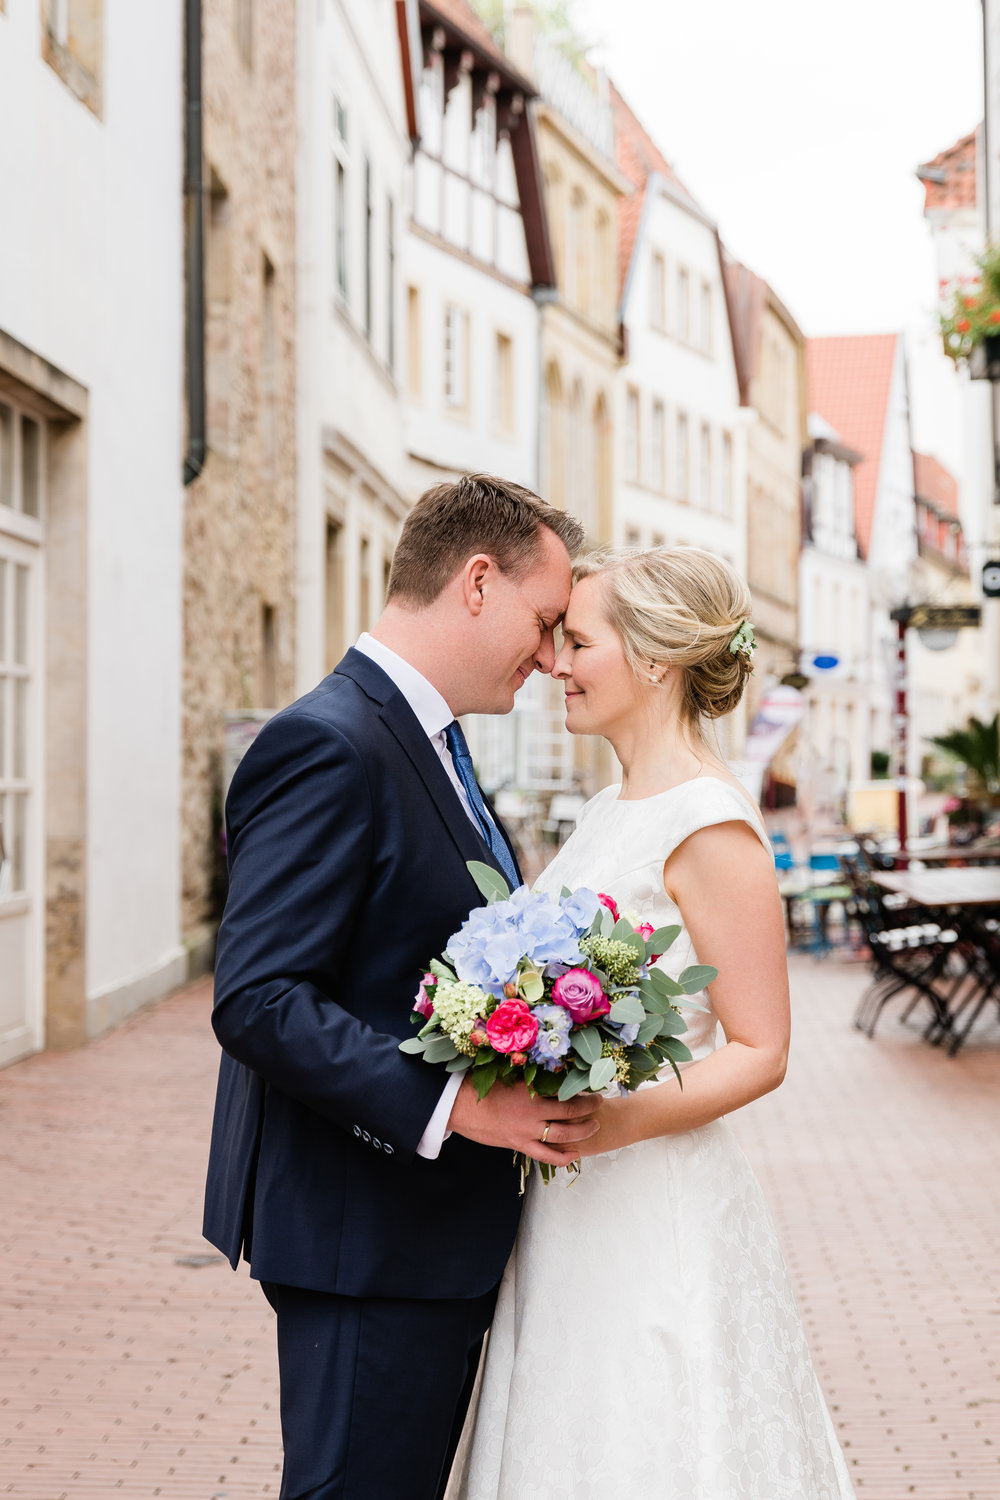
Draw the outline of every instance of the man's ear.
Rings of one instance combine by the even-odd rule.
[[[492,574],[495,570],[492,561],[488,555],[478,554],[468,560],[462,572],[463,595],[466,606],[472,614],[477,616],[481,613],[484,603],[484,590]]]

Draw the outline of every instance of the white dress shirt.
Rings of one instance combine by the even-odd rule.
[[[479,832],[480,825],[456,771],[445,737],[445,730],[455,717],[442,695],[421,673],[396,653],[367,633],[363,633],[354,648],[370,658],[381,668],[403,695],[439,757],[466,815]],[[437,1159],[444,1141],[450,1134],[447,1125],[463,1074],[451,1074],[417,1148],[417,1154],[428,1159]]]

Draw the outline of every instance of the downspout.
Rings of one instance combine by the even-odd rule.
[[[188,435],[182,481],[186,487],[203,472],[206,455],[204,224],[203,148],[202,139],[202,0],[185,0],[185,312],[187,423]]]

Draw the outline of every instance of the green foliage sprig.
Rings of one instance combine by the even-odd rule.
[[[953,293],[951,309],[939,319],[945,353],[956,362],[969,357],[973,349],[989,337],[1000,337],[1000,243],[989,246],[977,259],[978,279],[974,284],[960,285]]]

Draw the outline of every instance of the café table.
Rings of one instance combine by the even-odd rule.
[[[941,845],[923,850],[910,850],[909,858],[929,867],[952,867],[982,865],[1000,865],[1000,841],[992,840],[966,846],[954,845]]]
[[[991,908],[1000,913],[1000,867],[967,867],[883,872],[873,872],[871,879],[883,888],[905,896],[912,905],[936,914],[942,913],[960,938],[956,946],[965,961],[965,970],[957,976],[950,993],[948,1011],[940,1024],[931,1027],[930,1039],[940,1044],[948,1034],[948,1052],[953,1056],[959,1050],[985,1006],[992,1000],[1000,1000],[1000,928],[990,917]]]

